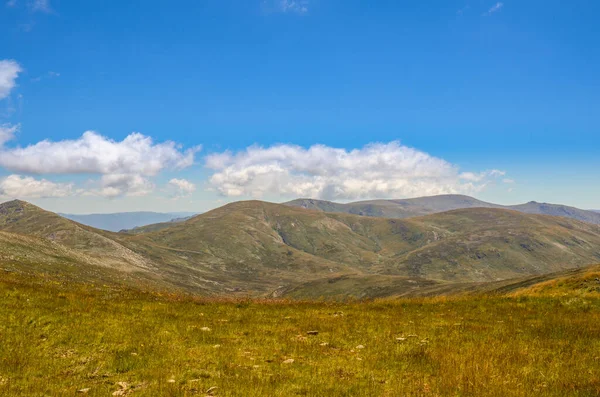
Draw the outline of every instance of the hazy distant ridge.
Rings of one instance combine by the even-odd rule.
[[[96,228],[111,231],[119,231],[125,229],[130,229],[151,224],[167,222],[171,221],[175,219],[186,218],[196,214],[191,212],[178,212],[168,213],[146,212],[126,212],[122,213],[94,214],[83,215],[71,214],[58,214],[64,217],[82,224]]]

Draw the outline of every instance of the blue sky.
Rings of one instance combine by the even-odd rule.
[[[499,203],[518,203],[532,200],[563,203],[586,208],[600,208],[600,58],[597,1],[580,1],[568,6],[558,1],[393,1],[281,0],[113,1],[3,0],[0,11],[0,200],[20,197],[52,210],[79,213],[142,210],[179,210],[202,211],[229,201],[251,198],[282,201],[301,195],[343,201],[381,197],[406,197],[442,193],[463,193]]]

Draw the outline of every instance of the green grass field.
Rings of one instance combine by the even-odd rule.
[[[440,298],[365,302],[219,301],[143,292],[113,287],[62,282],[44,278],[2,273],[0,279],[0,396],[130,395],[135,396],[443,396],[593,396],[600,395],[600,300],[597,295],[549,297],[544,296]]]

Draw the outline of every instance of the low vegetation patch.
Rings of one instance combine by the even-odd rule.
[[[594,396],[600,394],[600,302],[597,296],[490,296],[340,303],[283,301],[213,300],[145,292],[101,285],[68,283],[46,278],[4,273],[0,275],[0,396],[63,396],[67,395],[114,396],[401,396]]]

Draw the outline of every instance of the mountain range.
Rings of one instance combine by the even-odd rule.
[[[117,232],[151,224],[173,221],[177,221],[188,218],[196,214],[192,212],[176,212],[168,213],[146,212],[124,212],[122,213],[90,214],[69,214],[59,213],[59,215],[82,224],[105,230]]]
[[[442,195],[410,199],[365,201],[342,204],[328,201],[311,199],[298,199],[283,204],[328,212],[337,212],[368,216],[395,218],[399,219],[436,213],[455,209],[474,208],[499,208],[516,210],[524,213],[541,214],[566,217],[600,225],[600,211],[592,210],[583,210],[562,205],[532,202],[520,205],[506,206],[485,202],[468,196],[456,195]],[[85,225],[100,229],[117,232],[122,231],[142,232],[144,227],[150,225],[152,229],[158,229],[169,226],[170,223],[185,221],[198,213],[190,212],[172,212],[168,213],[148,212],[125,212],[121,213],[93,214],[71,214],[59,213],[59,215]]]
[[[562,217],[526,213],[500,208],[482,207],[459,209],[405,219],[364,216],[255,201],[235,202],[181,222],[171,222],[139,228],[134,231],[117,233],[98,229],[75,222],[22,201],[15,200],[0,205],[0,267],[6,270],[49,273],[77,280],[134,285],[146,288],[187,291],[194,294],[220,296],[287,296],[299,298],[321,296],[350,296],[365,297],[445,292],[483,283],[540,275],[590,265],[600,261],[600,226]]]
[[[437,213],[451,210],[471,208],[493,208],[513,210],[530,214],[539,214],[565,217],[596,224],[600,224],[600,212],[590,210],[583,210],[573,207],[557,204],[540,203],[533,201],[519,205],[505,206],[482,201],[469,196],[459,195],[439,195],[434,196],[409,199],[387,200],[375,200],[354,202],[343,204],[328,201],[311,199],[299,199],[284,203],[285,205],[317,210],[327,212],[337,212],[368,216],[394,218],[406,218]]]

